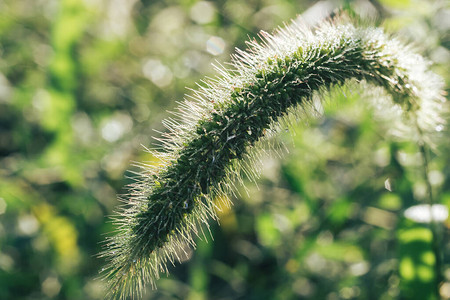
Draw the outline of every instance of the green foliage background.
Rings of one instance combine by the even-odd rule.
[[[205,75],[215,75],[210,63],[227,60],[235,47],[245,48],[244,41],[261,30],[269,30],[301,14],[312,22],[336,7],[344,7],[370,19],[414,45],[417,51],[433,62],[432,69],[449,81],[450,43],[450,4],[445,1],[406,0],[388,1],[306,1],[238,0],[202,2],[194,1],[97,0],[93,1],[0,0],[0,299],[101,299],[103,282],[95,279],[104,262],[96,256],[105,237],[114,227],[106,220],[118,203],[116,195],[126,193],[125,186],[131,182],[132,161],[153,161],[140,145],[151,146],[154,130],[164,130],[160,122],[191,87]],[[220,211],[221,225],[212,224],[214,241],[200,241],[190,260],[172,269],[172,275],[159,281],[157,291],[147,291],[145,299],[425,299],[450,298],[449,220],[439,225],[442,262],[440,276],[436,270],[430,229],[403,218],[403,209],[425,201],[425,184],[417,146],[388,137],[389,124],[374,121],[373,112],[360,98],[361,88],[331,91],[325,117],[298,126],[293,136],[287,133],[280,136],[290,151],[281,157],[265,157],[258,186],[250,184],[233,201],[233,208]],[[436,153],[431,158],[429,175],[436,201],[450,207],[449,130],[445,128],[439,134]],[[223,54],[214,55],[207,51],[207,42],[213,35],[224,40]],[[392,192],[384,187],[388,178]],[[222,50],[220,43],[208,44]]]

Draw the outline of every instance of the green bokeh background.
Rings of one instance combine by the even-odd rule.
[[[215,76],[211,63],[228,60],[235,47],[245,48],[245,39],[256,37],[258,30],[268,31],[300,15],[313,24],[340,6],[393,32],[432,62],[431,68],[449,83],[450,41],[450,5],[448,1],[402,0],[315,1],[299,0],[158,1],[154,0],[0,0],[0,299],[101,299],[104,293],[102,281],[96,279],[104,262],[97,257],[106,234],[114,229],[108,218],[119,203],[116,195],[126,193],[126,185],[132,182],[132,161],[154,161],[141,145],[151,147],[156,130],[163,131],[161,121],[191,87],[206,75]],[[148,290],[144,299],[436,299],[450,299],[449,220],[438,224],[438,245],[442,263],[436,267],[432,233],[426,225],[415,223],[403,217],[403,210],[426,200],[426,185],[417,145],[390,137],[389,122],[375,121],[373,109],[361,100],[362,88],[355,87],[330,91],[324,117],[299,124],[294,134],[282,133],[274,143],[283,142],[287,149],[281,156],[264,157],[259,183],[248,183],[233,200],[234,206],[219,212],[221,226],[212,223],[213,240],[199,241],[189,260],[171,268],[171,275],[158,281],[158,290]],[[436,134],[436,151],[430,154],[429,175],[436,201],[450,207],[450,133],[447,127]],[[385,188],[386,179],[391,184],[391,192]]]

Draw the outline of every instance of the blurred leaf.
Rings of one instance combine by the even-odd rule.
[[[435,268],[435,257],[432,247],[433,239],[433,235],[430,229],[419,224],[415,224],[407,220],[403,220],[401,225],[398,230],[399,256],[399,273],[402,279],[401,284],[403,298],[414,300],[425,299],[438,299]]]

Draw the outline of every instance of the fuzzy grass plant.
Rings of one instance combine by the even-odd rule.
[[[250,163],[255,148],[289,116],[315,110],[314,98],[319,97],[333,87],[356,81],[369,87],[382,87],[386,92],[377,97],[389,96],[389,105],[381,107],[385,112],[400,111],[402,128],[407,130],[407,136],[421,144],[429,144],[429,135],[444,123],[440,115],[443,107],[442,82],[440,78],[428,70],[428,63],[408,47],[379,29],[358,25],[347,17],[341,15],[310,29],[295,22],[270,34],[262,32],[259,41],[249,41],[247,51],[238,50],[227,67],[217,67],[219,74],[216,78],[204,80],[178,108],[173,117],[164,121],[167,131],[160,140],[162,149],[150,151],[161,163],[154,165],[140,164],[142,171],[137,182],[131,186],[130,191],[114,220],[118,229],[114,236],[107,239],[103,256],[109,262],[101,272],[108,285],[109,298],[120,299],[140,297],[146,284],[154,286],[161,273],[168,273],[168,265],[182,259],[188,245],[195,247],[195,239],[206,235],[209,219],[217,220],[215,199],[229,199],[220,195],[235,192],[235,183],[244,174],[253,177],[255,172]]]

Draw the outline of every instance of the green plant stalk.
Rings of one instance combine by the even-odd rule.
[[[353,26],[347,18],[341,16],[320,26],[313,31],[294,23],[272,35],[261,32],[261,42],[249,42],[249,51],[238,50],[232,61],[232,70],[217,68],[221,75],[200,85],[191,98],[182,103],[175,114],[179,120],[167,119],[164,123],[169,130],[160,141],[163,149],[152,153],[163,161],[162,165],[153,166],[142,165],[142,175],[140,181],[133,185],[127,203],[115,219],[118,227],[117,234],[106,241],[107,250],[102,254],[109,262],[102,274],[108,283],[110,298],[124,299],[129,296],[140,296],[146,283],[155,284],[161,273],[168,273],[167,264],[179,259],[187,244],[195,247],[194,236],[204,236],[203,228],[208,228],[208,218],[217,219],[213,199],[221,194],[233,192],[234,182],[240,178],[240,174],[253,174],[253,169],[246,167],[246,158],[251,158],[252,149],[274,129],[291,111],[314,111],[313,95],[325,93],[330,87],[343,85],[351,79],[383,87],[392,97],[392,106],[384,108],[388,111],[394,106],[402,108],[404,125],[417,120],[424,135],[432,131],[441,121],[437,116],[438,107],[442,106],[441,79],[427,70],[427,63],[407,47],[386,35],[379,29]],[[413,132],[411,138],[418,135],[413,126],[408,126]]]
[[[420,140],[419,144],[419,148],[421,155],[423,163],[423,176],[426,183],[427,197],[429,208],[429,212],[431,220],[429,227],[431,231],[433,239],[432,240],[432,250],[435,257],[435,274],[436,278],[435,287],[435,293],[438,298],[439,296],[439,286],[442,281],[443,283],[443,272],[442,257],[441,236],[439,232],[439,224],[435,221],[432,208],[435,203],[433,195],[432,187],[431,182],[429,176],[429,161],[426,147],[424,142]],[[416,125],[419,131],[421,130],[419,126]]]

